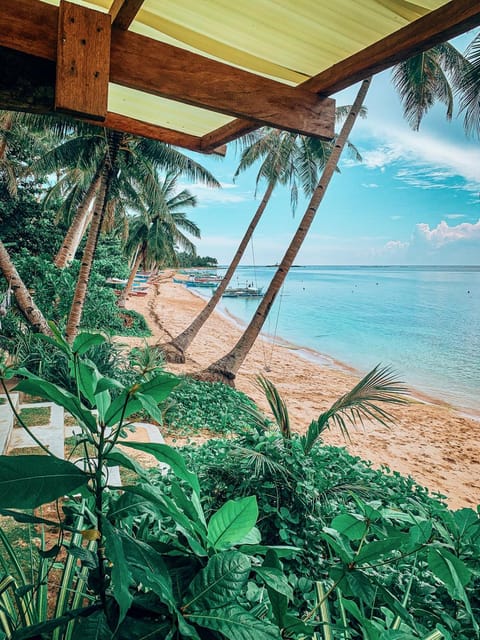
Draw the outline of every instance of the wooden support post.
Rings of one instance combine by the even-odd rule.
[[[101,121],[105,119],[107,111],[108,87],[110,68],[110,55],[111,21],[110,15],[89,9],[73,3],[62,0],[59,8],[58,27],[55,108],[58,111]]]

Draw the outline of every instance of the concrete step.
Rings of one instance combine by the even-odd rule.
[[[5,394],[0,394],[0,399],[3,400],[0,404],[0,455],[5,454],[10,443],[14,422],[14,414]],[[11,393],[10,397],[16,410],[18,410],[19,398],[19,393]]]
[[[43,402],[41,403],[30,403],[20,405],[20,410],[28,408],[50,408],[50,419],[48,423],[44,425],[34,426],[30,427],[31,433],[45,446],[58,457],[64,459],[64,408],[50,402]],[[34,440],[25,429],[20,427],[12,430],[10,441],[8,446],[8,450],[26,448],[38,446]]]

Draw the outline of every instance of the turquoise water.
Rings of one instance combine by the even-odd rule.
[[[308,267],[292,268],[264,327],[264,332],[276,335],[300,346],[305,346],[365,372],[380,362],[391,365],[411,387],[480,415],[480,267]],[[231,285],[252,282],[266,289],[275,272],[273,267],[239,267]],[[258,299],[224,299],[223,308],[247,324],[259,303]]]

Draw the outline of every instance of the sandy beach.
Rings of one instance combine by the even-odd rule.
[[[417,482],[445,496],[451,508],[474,507],[480,503],[480,422],[439,401],[424,399],[412,389],[412,401],[407,405],[392,410],[396,418],[396,424],[390,429],[377,425],[367,426],[365,430],[351,430],[351,442],[346,442],[336,429],[327,433],[324,439],[327,443],[346,447],[352,454],[371,461],[377,467],[385,465],[391,469],[413,477]],[[254,377],[261,373],[272,380],[287,403],[293,428],[297,432],[304,432],[311,420],[316,418],[336,399],[354,386],[363,375],[338,364],[328,364],[320,355],[304,352],[294,345],[273,343],[259,337],[236,378],[236,387],[251,396],[263,410],[268,407]],[[146,342],[153,344],[166,341],[185,329],[205,304],[203,300],[182,285],[173,283],[170,274],[165,274],[151,287],[147,296],[130,298],[127,306],[144,314],[153,334]],[[233,347],[241,334],[239,324],[215,311],[189,348],[186,365],[168,365],[169,370],[181,374],[203,369]],[[122,343],[141,344],[143,340],[122,338]]]

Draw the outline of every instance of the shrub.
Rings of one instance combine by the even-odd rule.
[[[174,390],[170,396],[164,414],[166,425],[172,429],[181,433],[190,433],[205,429],[215,433],[240,433],[248,429],[251,422],[251,413],[255,408],[255,404],[243,393],[221,383],[213,383],[186,378],[180,386]]]

